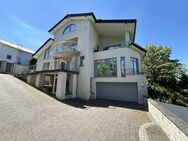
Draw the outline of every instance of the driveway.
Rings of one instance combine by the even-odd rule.
[[[32,87],[12,76],[3,74],[0,74],[0,141],[70,141],[93,141],[97,140],[118,141],[135,141],[139,140],[139,136],[138,132],[140,126],[151,121],[147,113],[144,109],[144,107],[130,103],[109,101],[102,101],[104,100],[86,102],[81,100],[67,100],[63,102],[58,101],[55,99]]]

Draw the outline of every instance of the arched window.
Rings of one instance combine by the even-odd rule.
[[[65,34],[69,32],[75,31],[76,29],[76,25],[75,24],[71,24],[69,25],[64,29],[63,34]]]

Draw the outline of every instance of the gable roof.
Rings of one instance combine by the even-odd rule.
[[[12,48],[16,48],[15,49],[23,51],[27,53],[32,54],[35,52],[31,50],[23,47],[21,46],[10,42],[2,39],[0,39],[0,43],[10,47]]]
[[[91,12],[89,13],[84,13],[72,14],[68,14],[56,24],[49,30],[50,33],[57,27],[66,19],[72,17],[80,17],[87,16],[91,16],[95,22],[96,23],[135,23],[134,36],[135,39],[136,25],[136,21],[137,23],[136,19],[107,19],[109,20],[96,19],[95,15],[93,15],[95,14]]]
[[[132,45],[138,49],[146,53],[148,51],[146,49],[137,44],[133,42],[132,41],[130,45]]]
[[[41,47],[31,56],[34,56],[46,45],[51,41],[55,41],[53,40],[55,39],[49,38],[46,42],[41,45]]]

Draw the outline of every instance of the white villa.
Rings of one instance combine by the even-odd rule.
[[[37,58],[37,64],[30,71],[27,78],[28,83],[56,95],[57,98],[61,100],[71,98],[81,98],[86,100],[99,98],[100,99],[106,99],[123,101],[134,102],[141,104],[143,104],[144,98],[147,94],[146,77],[142,69],[141,62],[146,52],[145,49],[135,43],[136,25],[136,19],[115,19],[105,20],[97,19],[93,13],[84,13],[80,14],[68,14],[60,21],[48,31],[55,37],[49,39],[34,53],[33,57]]]

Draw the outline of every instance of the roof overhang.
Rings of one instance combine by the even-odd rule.
[[[133,42],[130,44],[130,47],[135,49],[144,54],[148,51],[147,50],[139,45]]]
[[[103,27],[105,26],[116,26],[115,28],[113,27],[113,29],[112,30],[119,27],[123,27],[130,26],[129,28],[133,31],[130,32],[134,34],[131,35],[133,42],[135,38],[136,28],[136,21],[137,23],[136,19],[112,19],[108,20],[96,19],[95,15],[91,12],[92,13],[88,13],[72,14],[68,14],[61,20],[56,24],[48,31],[52,34],[53,34],[59,30],[59,29],[72,20],[81,20],[86,19],[84,20],[89,20],[94,23],[95,23],[97,29],[98,28],[102,27],[103,28],[101,29],[105,29]],[[109,31],[109,28],[108,29]]]
[[[54,39],[50,38],[36,51],[33,55],[33,57],[37,58],[39,55],[52,45],[54,41]]]
[[[136,22],[125,23],[119,22],[115,23],[103,22],[99,22],[98,24],[98,22],[94,24],[93,25],[95,29],[99,35],[99,36],[104,37],[110,37],[121,38],[125,38],[125,32],[129,32],[130,34],[130,38],[132,42],[134,40],[135,28]]]

